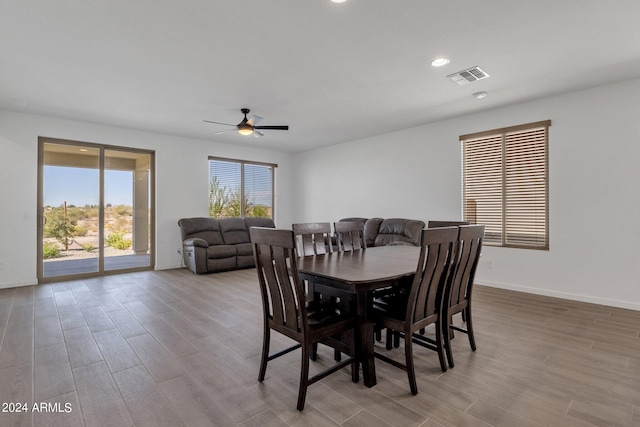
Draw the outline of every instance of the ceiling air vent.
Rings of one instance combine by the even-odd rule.
[[[464,85],[478,80],[484,79],[489,77],[489,75],[479,67],[477,66],[446,76],[451,79],[460,85]]]

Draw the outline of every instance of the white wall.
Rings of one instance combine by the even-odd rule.
[[[38,136],[42,136],[127,147],[156,150],[156,269],[163,269],[180,267],[180,257],[176,251],[181,245],[177,220],[183,217],[208,216],[208,156],[214,156],[277,163],[275,213],[276,226],[290,228],[292,207],[292,155],[278,152],[214,143],[210,141],[188,139],[172,136],[18,113],[0,110],[0,288],[35,284],[37,280],[36,268],[37,264],[37,146]]]
[[[348,216],[406,217],[427,220],[459,219],[461,215],[461,168],[459,135],[548,119],[552,120],[550,131],[550,251],[543,251],[485,247],[477,276],[478,282],[487,285],[640,310],[640,193],[637,189],[640,182],[640,78],[440,122],[389,134],[294,155],[296,206],[293,215],[294,222],[331,221]]]

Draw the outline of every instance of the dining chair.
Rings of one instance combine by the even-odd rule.
[[[331,224],[328,222],[320,222],[318,223],[302,223],[292,224],[293,231],[298,241],[299,254],[303,256],[316,255],[334,252],[331,237]]]
[[[264,379],[268,362],[301,347],[302,357],[297,406],[297,410],[303,410],[308,386],[348,365],[351,365],[353,382],[358,382],[359,378],[355,336],[356,319],[354,315],[337,310],[335,306],[329,306],[324,310],[317,308],[308,311],[304,287],[298,272],[295,236],[292,230],[252,227],[250,231],[263,306],[264,334],[259,374],[258,378],[261,383]],[[349,355],[347,359],[336,364],[309,378],[309,363],[313,343],[321,342]],[[273,354],[269,354],[271,329],[299,343]]]
[[[292,225],[293,232],[296,237],[298,252],[302,256],[306,256],[321,255],[334,252],[331,233],[331,224],[328,222],[320,222],[318,223],[297,223]],[[336,305],[342,305],[342,309],[346,311],[349,306],[350,302],[345,300],[346,295],[334,289],[310,282],[307,283],[308,296],[308,300],[316,304],[325,305],[329,304]],[[317,351],[317,343],[313,347],[311,359],[316,361]],[[340,351],[336,349],[334,352],[334,359],[339,362],[341,358]]]
[[[388,331],[393,331],[405,339],[405,365],[378,352],[374,353],[375,357],[406,371],[408,376],[411,393],[415,395],[418,391],[415,376],[415,372],[413,360],[413,343],[437,351],[442,371],[447,371],[443,337],[445,322],[441,315],[444,305],[445,290],[450,279],[451,259],[455,256],[458,227],[424,229],[421,234],[421,247],[419,259],[415,275],[408,294],[399,294],[382,306],[374,301],[372,316],[376,324]],[[435,324],[436,340],[414,333],[431,324]]]
[[[472,351],[476,351],[476,345],[473,327],[471,305],[473,286],[477,267],[481,253],[482,245],[485,229],[485,225],[464,225],[459,227],[458,246],[456,257],[453,263],[453,270],[451,284],[447,289],[445,299],[446,305],[442,316],[446,322],[445,345],[449,366],[454,368],[454,364],[450,342],[454,335],[454,330],[467,333]],[[466,324],[466,328],[460,327],[453,324],[453,316],[458,313],[462,313],[462,319]]]
[[[340,252],[366,249],[366,242],[364,236],[364,231],[365,221],[352,220],[354,221],[349,221],[335,222],[334,226],[336,245]]]
[[[431,220],[427,222],[427,228],[433,228],[448,227],[455,226],[468,225],[471,223],[468,221],[447,221],[435,220]]]

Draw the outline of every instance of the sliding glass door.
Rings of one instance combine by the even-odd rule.
[[[94,276],[116,271],[128,271],[153,268],[152,243],[153,218],[152,211],[153,152],[70,141],[39,138],[39,211],[38,280],[44,282],[86,276]]]

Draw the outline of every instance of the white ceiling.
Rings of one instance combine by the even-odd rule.
[[[399,130],[447,118],[640,76],[640,0],[351,0],[339,5],[326,0],[64,0],[0,0],[0,108],[235,144],[296,152]],[[203,119],[236,124],[242,119],[240,107],[251,107],[251,113],[264,117],[261,125],[290,125],[290,131],[266,131],[263,138],[245,137],[235,132],[213,136],[226,127],[204,123]],[[448,74],[478,65],[492,76],[461,87],[447,78]],[[433,69],[428,62],[439,55],[451,58],[450,65]],[[490,94],[480,101],[470,95],[483,90]]]

